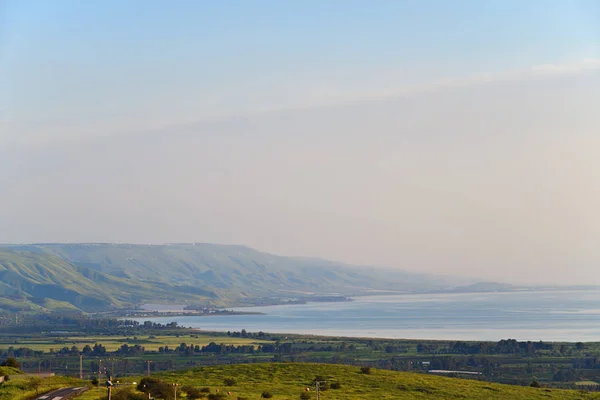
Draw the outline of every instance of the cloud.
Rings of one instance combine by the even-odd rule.
[[[531,71],[534,73],[551,74],[578,73],[587,71],[591,70],[600,69],[600,59],[590,58],[584,58],[582,61],[562,64],[544,64],[532,66]]]
[[[459,77],[436,80],[416,85],[395,85],[392,81],[386,89],[375,89],[369,90],[359,89],[349,90],[344,87],[321,87],[316,83],[294,91],[292,87],[287,92],[291,93],[285,101],[268,94],[236,109],[229,109],[219,113],[203,111],[203,107],[197,106],[197,113],[191,112],[186,115],[175,116],[169,112],[140,114],[135,115],[127,113],[105,117],[99,115],[91,119],[79,120],[74,117],[68,120],[42,121],[29,121],[11,120],[0,115],[0,129],[10,133],[0,140],[0,145],[43,145],[50,142],[77,140],[84,140],[95,137],[145,135],[149,133],[169,132],[193,127],[198,124],[216,122],[288,111],[296,111],[340,106],[396,98],[405,98],[429,93],[501,82],[522,81],[534,78],[549,78],[565,75],[576,75],[600,69],[600,59],[587,57],[576,61],[561,63],[533,65],[528,69],[518,69],[495,73],[482,73]],[[257,93],[240,93],[245,97],[257,96]]]

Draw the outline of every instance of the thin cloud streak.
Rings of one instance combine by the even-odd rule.
[[[90,139],[96,137],[137,136],[191,128],[198,124],[223,122],[231,119],[252,117],[266,115],[273,113],[314,109],[348,105],[391,98],[404,98],[434,92],[499,82],[525,80],[537,77],[548,77],[584,73],[600,69],[600,59],[586,57],[580,61],[563,63],[534,65],[528,70],[517,70],[500,73],[483,73],[465,77],[443,79],[419,85],[383,90],[338,93],[307,101],[299,99],[296,104],[282,107],[273,103],[256,107],[251,106],[241,110],[174,120],[167,115],[145,115],[143,119],[139,116],[134,119],[125,117],[96,121],[43,121],[35,123],[23,123],[0,119],[0,129],[7,132],[16,131],[12,141],[5,139],[0,145],[29,146],[42,146],[52,142],[77,141]],[[36,132],[47,132],[41,138]],[[85,131],[87,135],[80,135]]]

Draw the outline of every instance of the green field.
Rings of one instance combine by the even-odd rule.
[[[288,363],[261,363],[263,364],[221,366],[198,368],[185,371],[154,375],[169,384],[177,383],[181,386],[209,387],[213,394],[218,388],[222,393],[231,392],[230,398],[260,399],[263,392],[270,392],[274,399],[299,399],[307,386],[311,388],[311,398],[316,398],[313,381],[317,375],[330,383],[338,382],[342,387],[338,389],[329,389],[323,392],[320,398],[336,400],[391,399],[486,399],[534,400],[539,399],[600,399],[600,393],[587,393],[571,390],[523,387],[490,383],[481,381],[448,378],[422,374],[381,370],[371,370],[371,374],[365,374],[357,367],[335,365]],[[106,391],[93,389],[77,399],[82,400],[98,400],[106,397]],[[121,381],[125,387],[132,387],[131,382],[138,382],[142,377],[129,377]],[[224,378],[234,378],[237,384],[230,386],[224,386]],[[184,393],[180,392],[178,398],[184,399]]]
[[[199,331],[180,328],[165,331],[161,329],[149,331],[141,327],[122,334],[77,334],[75,330],[66,337],[58,337],[58,333],[0,334],[0,353],[4,357],[14,354],[25,372],[53,372],[60,375],[79,376],[79,354],[89,345],[82,359],[82,373],[89,378],[101,370],[119,378],[144,374],[148,368],[154,373],[185,370],[202,366],[273,362],[320,363],[369,366],[383,370],[426,373],[431,369],[477,372],[491,382],[519,385],[528,385],[534,379],[549,387],[595,391],[600,380],[599,343],[535,343],[540,348],[523,348],[528,343],[514,343],[508,353],[497,343],[491,343],[323,337],[306,335],[286,335],[247,333],[242,338],[239,332],[223,333]],[[492,350],[482,353],[461,352],[460,348],[479,349],[480,345]],[[105,348],[91,351],[100,343]],[[35,354],[26,348],[41,352]]]

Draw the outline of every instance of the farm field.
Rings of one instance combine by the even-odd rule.
[[[525,386],[536,380],[550,387],[597,391],[600,378],[598,343],[556,343],[503,341],[499,342],[459,342],[330,337],[311,335],[282,335],[258,332],[211,332],[178,328],[161,332],[159,328],[152,331],[140,329],[105,335],[97,333],[85,334],[72,330],[63,338],[57,330],[19,335],[5,333],[0,336],[0,356],[16,356],[25,372],[52,372],[58,375],[79,376],[79,354],[83,352],[82,373],[88,379],[98,372],[118,377],[144,375],[149,368],[152,373],[185,370],[197,367],[230,364],[277,362],[321,363],[366,366],[389,370],[425,373],[429,370],[463,371],[482,374],[488,381]]]
[[[56,351],[64,347],[68,347],[77,346],[80,350],[87,345],[92,347],[96,344],[101,344],[110,352],[118,350],[122,345],[126,344],[130,346],[137,345],[143,346],[146,351],[158,351],[160,347],[166,347],[173,348],[179,346],[182,342],[189,343],[193,342],[194,345],[204,346],[212,342],[228,345],[258,345],[267,341],[254,338],[245,338],[228,336],[222,333],[217,333],[213,334],[188,334],[180,336],[174,335],[143,335],[130,337],[121,335],[101,336],[103,335],[83,336],[71,336],[63,338],[52,337],[26,338],[19,339],[13,338],[0,340],[0,349],[7,349],[10,347],[26,347],[34,350],[47,352]]]

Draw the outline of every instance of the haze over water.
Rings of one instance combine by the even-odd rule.
[[[511,338],[519,340],[544,341],[600,341],[600,291],[530,291],[528,292],[404,295],[359,297],[355,301],[340,303],[311,303],[307,304],[244,308],[239,310],[261,312],[266,314],[204,317],[200,316],[180,316],[152,318],[154,322],[164,323],[174,321],[181,325],[215,331],[238,331],[245,329],[252,332],[263,331],[268,332],[314,334],[339,336],[453,340],[484,340],[494,341]],[[150,318],[137,318],[141,322]]]

